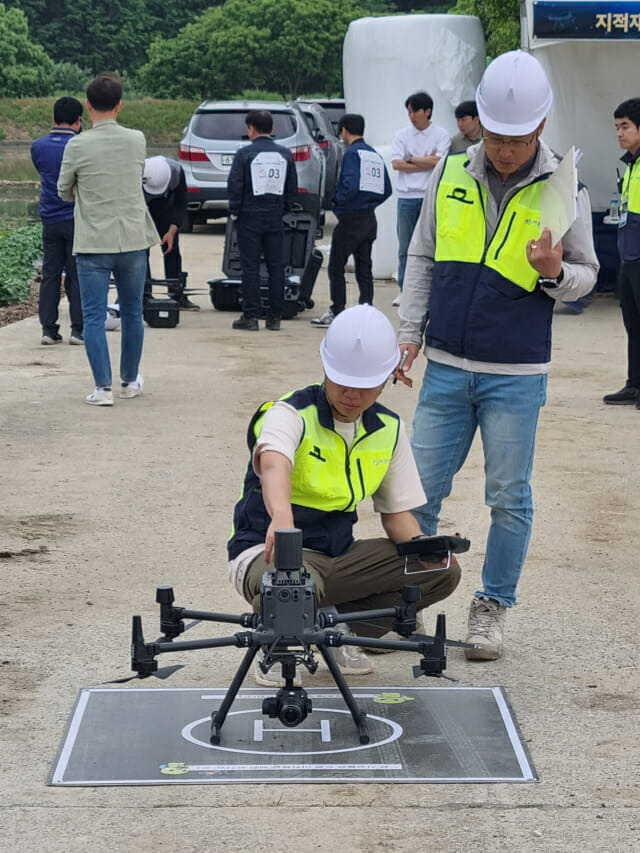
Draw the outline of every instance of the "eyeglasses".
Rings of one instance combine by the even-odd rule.
[[[529,140],[525,140],[516,138],[504,138],[487,134],[483,132],[482,138],[486,147],[496,150],[503,147],[508,149],[514,153],[522,153],[538,139],[537,130]]]

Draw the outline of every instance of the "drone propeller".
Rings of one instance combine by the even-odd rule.
[[[175,665],[158,668],[153,671],[148,671],[138,672],[133,675],[104,682],[104,684],[122,684],[136,679],[140,680],[152,676],[164,681],[177,671],[188,665],[184,664]],[[134,617],[133,639],[133,645],[140,644],[144,645],[141,626],[139,617]],[[199,624],[203,620],[194,620],[185,626],[184,630],[185,632]],[[155,644],[170,643],[170,639],[163,635],[156,639]]]
[[[146,678],[152,676],[164,681],[178,670],[188,665],[184,664],[179,664],[160,668],[152,673],[137,674],[104,682],[102,684],[117,684],[126,683],[133,680]]]

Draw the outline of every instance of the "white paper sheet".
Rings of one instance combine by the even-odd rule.
[[[569,229],[577,217],[577,193],[578,189],[575,148],[572,146],[567,153],[555,171],[546,182],[541,195],[541,230],[546,227],[550,229],[552,238],[552,245],[555,246],[562,237]]]

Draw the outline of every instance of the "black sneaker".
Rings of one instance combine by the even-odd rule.
[[[200,306],[190,300],[187,296],[183,294],[179,297],[178,302],[179,306],[181,310],[190,311],[200,311]]]
[[[258,331],[259,329],[258,319],[254,317],[246,317],[243,313],[239,318],[232,323],[232,328],[237,330]]]
[[[626,405],[637,404],[640,400],[640,389],[630,385],[625,385],[620,391],[603,396],[603,403],[611,405]]]
[[[45,345],[48,346],[58,344],[63,342],[63,337],[59,333],[53,334],[46,333],[42,335],[41,341],[41,345]]]
[[[281,320],[280,316],[274,315],[267,315],[265,325],[265,329],[275,331],[280,331],[281,327]]]

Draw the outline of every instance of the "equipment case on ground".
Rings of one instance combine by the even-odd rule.
[[[282,317],[289,320],[304,309],[313,307],[311,294],[322,260],[322,254],[313,247],[317,227],[315,217],[305,212],[288,213],[283,217],[284,225],[283,257],[285,284]],[[229,216],[227,221],[222,268],[226,277],[209,281],[210,296],[213,307],[222,311],[241,311],[242,305],[240,254],[238,248],[235,223]],[[260,260],[260,275],[261,305],[265,314],[268,301],[268,273],[263,258]]]
[[[171,286],[178,283],[178,279],[173,280],[157,279],[147,279],[147,288],[145,292],[143,304],[143,317],[149,326],[155,328],[175,328],[179,322],[180,309],[178,301],[169,296],[157,299],[152,296],[153,288],[161,286],[169,290]]]

